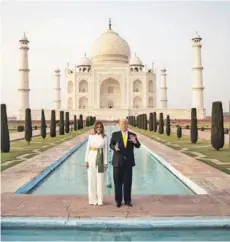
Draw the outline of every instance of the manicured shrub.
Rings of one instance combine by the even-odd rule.
[[[88,115],[86,118],[86,126],[89,127],[90,125],[90,117]]]
[[[60,115],[59,130],[59,135],[64,135],[65,131],[65,127],[64,116],[64,111],[60,111]]]
[[[44,140],[45,139],[47,134],[46,129],[47,126],[46,125],[45,114],[43,109],[42,108],[41,115],[41,136]]]
[[[74,116],[74,129],[76,132],[77,128],[77,119],[75,114]]]
[[[211,143],[213,148],[217,150],[223,148],[224,144],[224,120],[223,113],[222,102],[218,101],[212,103],[212,115],[211,134]]]
[[[156,132],[157,130],[157,117],[156,112],[153,112],[153,131]]]
[[[198,138],[198,134],[197,119],[197,112],[196,108],[192,108],[191,111],[191,125],[190,136],[191,142],[195,144],[196,143],[197,143]]]
[[[25,139],[28,143],[29,145],[30,143],[30,142],[32,139],[32,124],[31,115],[31,111],[28,107],[25,111]]]
[[[66,112],[65,115],[65,133],[69,133],[70,129],[69,131],[70,122],[69,117],[69,112]]]
[[[1,152],[7,153],[10,152],[10,140],[9,133],[8,122],[6,106],[5,104],[1,104]]]
[[[56,137],[56,115],[55,110],[51,110],[51,115],[50,130],[50,137]]]
[[[160,113],[159,124],[159,131],[158,129],[159,134],[163,134],[164,132],[164,124],[163,113]]]
[[[83,115],[81,113],[79,117],[80,119],[80,126],[82,130],[83,128]]]
[[[136,121],[136,117],[134,115],[133,120],[133,126],[136,127],[137,125]]]
[[[94,117],[90,116],[90,122],[89,123],[91,127],[94,123],[93,122],[93,118]]]
[[[18,127],[17,125],[17,131],[19,132],[23,132],[24,130],[24,126],[23,125],[19,125]]]
[[[153,113],[150,113],[149,116],[149,131],[153,131]]]
[[[177,137],[180,139],[182,136],[182,130],[181,126],[178,125],[177,128]]]
[[[166,132],[167,136],[170,136],[171,132],[170,118],[169,114],[168,116],[167,114],[166,123]]]
[[[143,114],[144,128],[144,130],[147,130],[148,129],[147,118],[147,114]]]

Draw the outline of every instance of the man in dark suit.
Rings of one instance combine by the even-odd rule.
[[[124,194],[124,201],[127,206],[132,206],[131,199],[132,175],[132,169],[135,165],[134,152],[134,147],[139,148],[141,145],[138,140],[136,134],[132,133],[133,132],[128,131],[128,121],[125,119],[119,121],[120,128],[121,130],[113,133],[111,139],[110,144],[110,148],[114,151],[112,160],[115,189],[115,199],[117,208],[121,206]]]

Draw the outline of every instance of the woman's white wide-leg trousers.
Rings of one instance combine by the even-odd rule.
[[[105,182],[105,178],[104,173],[98,173],[98,167],[96,167],[96,159],[93,159],[89,161],[88,176],[88,190],[89,204],[98,205],[103,205],[103,199]],[[92,158],[94,158],[93,156]]]

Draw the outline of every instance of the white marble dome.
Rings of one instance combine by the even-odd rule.
[[[86,58],[86,54],[84,57],[80,58],[77,62],[77,67],[82,66],[90,66],[91,64],[91,62],[89,58],[87,56]]]
[[[130,60],[130,66],[143,66],[143,64],[140,58],[136,56],[136,53]]]
[[[92,49],[92,62],[96,63],[105,62],[116,62],[129,63],[130,55],[130,49],[129,45],[119,34],[115,32],[111,29],[109,29],[100,36],[95,42]]]

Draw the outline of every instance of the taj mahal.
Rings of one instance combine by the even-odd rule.
[[[131,57],[131,52],[128,42],[112,29],[111,20],[109,22],[108,30],[101,34],[94,44],[92,49],[91,58],[84,56],[75,64],[67,65],[64,72],[67,88],[67,107],[62,107],[60,78],[62,72],[57,68],[54,72],[54,107],[49,110],[45,110],[46,119],[50,119],[52,109],[56,110],[57,120],[59,117],[59,110],[68,111],[72,120],[74,115],[92,116],[104,120],[114,120],[121,117],[134,116],[145,113],[148,115],[152,112],[160,113],[164,113],[164,116],[169,114],[172,119],[190,119],[191,107],[183,109],[168,109],[167,86],[167,72],[165,68],[161,68],[161,76],[160,95],[157,94],[156,77],[156,71],[153,64],[149,69],[136,54]],[[29,60],[28,56],[29,46],[29,41],[24,33],[23,37],[20,41],[20,65],[19,69],[20,83],[18,90],[19,96],[19,108],[17,118],[19,120],[25,120],[25,108],[31,108],[32,120],[41,120],[41,110],[35,110],[30,106],[29,97],[30,90],[29,85]],[[198,33],[192,38],[193,58],[193,85],[191,88],[191,94],[193,98],[193,107],[197,108],[197,115],[198,119],[205,119],[205,113],[203,95],[204,86],[203,85],[201,53],[201,43],[202,37]],[[160,107],[156,106],[158,95],[160,99]]]

